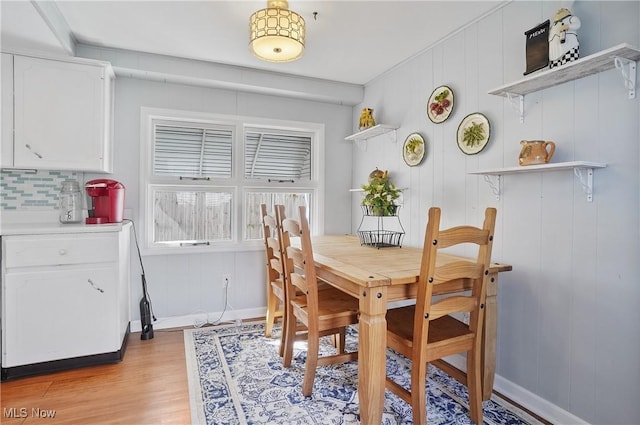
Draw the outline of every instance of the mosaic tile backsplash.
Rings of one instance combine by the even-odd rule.
[[[3,170],[0,174],[0,210],[6,211],[21,210],[58,210],[59,194],[62,182],[69,179],[74,179],[80,181],[83,179],[83,173],[68,171],[35,171]]]

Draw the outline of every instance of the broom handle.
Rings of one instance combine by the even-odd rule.
[[[155,321],[157,320],[154,313],[153,314],[153,309],[150,297],[148,293],[148,289],[147,288],[145,272],[140,251],[135,224],[132,219],[126,219],[123,221],[127,221],[131,222],[134,234],[134,239],[141,269],[142,272],[141,275],[143,290],[143,296],[148,300],[153,320]]]

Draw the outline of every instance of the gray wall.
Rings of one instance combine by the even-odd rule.
[[[139,208],[140,107],[151,107],[324,123],[325,127],[326,184],[325,195],[325,232],[344,233],[350,231],[350,197],[348,191],[351,174],[351,146],[343,140],[351,125],[351,107],[311,101],[225,90],[118,77],[116,81],[115,128],[114,134],[115,146],[114,171],[111,177],[124,183],[127,189],[125,209],[130,209],[138,227],[142,227]],[[143,258],[146,275],[159,327],[166,326],[168,319],[178,316],[200,316],[207,313],[210,321],[217,319],[224,308],[223,275],[232,275],[228,302],[230,306],[224,318],[246,316],[247,311],[263,316],[266,303],[264,267],[264,251],[255,251],[184,255],[150,255]],[[135,319],[139,318],[138,304],[141,294],[139,278],[140,270],[136,256],[132,258],[132,314]],[[86,56],[97,56],[86,48],[81,52]],[[87,173],[86,179],[95,177]]]
[[[421,245],[429,206],[442,206],[445,226],[467,222],[480,224],[483,208],[494,205],[498,210],[497,238],[494,247],[494,260],[512,264],[514,270],[500,277],[497,372],[504,379],[593,424],[640,424],[640,287],[639,283],[640,243],[640,116],[639,99],[629,100],[619,72],[612,70],[525,96],[525,122],[520,124],[518,114],[506,99],[486,94],[489,90],[522,78],[525,68],[523,32],[554,15],[561,2],[514,2],[409,60],[367,85],[363,103],[354,107],[354,115],[364,106],[374,108],[377,122],[399,126],[396,144],[381,136],[369,141],[365,152],[354,146],[353,185],[360,186],[373,168],[388,169],[397,186],[406,188],[401,218],[407,232],[406,244]],[[582,57],[624,42],[640,47],[640,2],[575,2],[570,9],[583,22],[579,35]],[[498,201],[481,177],[466,174],[483,169],[517,166],[521,140],[554,140],[558,146],[552,162],[580,160],[608,163],[607,168],[594,171],[594,202],[588,203],[579,183],[570,171],[503,176],[503,194]],[[484,112],[492,124],[491,140],[483,152],[474,156],[462,155],[455,142],[457,126],[467,113]],[[425,103],[434,87],[447,84],[456,92],[455,110],[446,122],[435,126],[426,116]],[[427,157],[419,167],[406,167],[400,154],[405,136],[419,130],[427,140]],[[352,226],[359,225],[359,195],[353,195]]]

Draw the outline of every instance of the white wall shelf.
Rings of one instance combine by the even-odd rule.
[[[489,94],[501,96],[508,98],[520,113],[520,122],[524,122],[524,96],[530,93],[605,71],[615,67],[621,72],[624,84],[628,91],[628,99],[635,99],[636,73],[636,65],[640,57],[640,50],[625,43],[618,45],[594,54],[581,58],[576,61],[551,69],[532,74],[518,81],[490,90]]]
[[[467,174],[479,175],[483,175],[485,181],[489,184],[497,199],[500,199],[501,191],[502,175],[568,170],[572,170],[582,185],[587,198],[587,202],[592,202],[593,198],[593,170],[597,168],[605,168],[607,164],[584,161],[571,161],[573,162],[552,163],[536,165],[511,167],[471,172]]]
[[[351,192],[364,192],[364,189],[360,188],[353,188],[348,190]],[[401,192],[407,190],[407,188],[396,188],[401,191]]]
[[[349,136],[345,137],[345,140],[350,141],[354,141],[362,150],[366,150],[366,142],[370,139],[378,136],[385,135],[389,135],[392,141],[396,143],[396,133],[397,127],[383,124],[379,124],[377,125],[358,132]]]

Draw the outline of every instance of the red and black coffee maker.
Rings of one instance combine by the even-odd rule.
[[[125,188],[123,184],[114,180],[106,179],[97,179],[86,182],[85,187],[88,198],[88,216],[86,219],[86,224],[94,224],[115,223],[122,222],[123,218]]]

